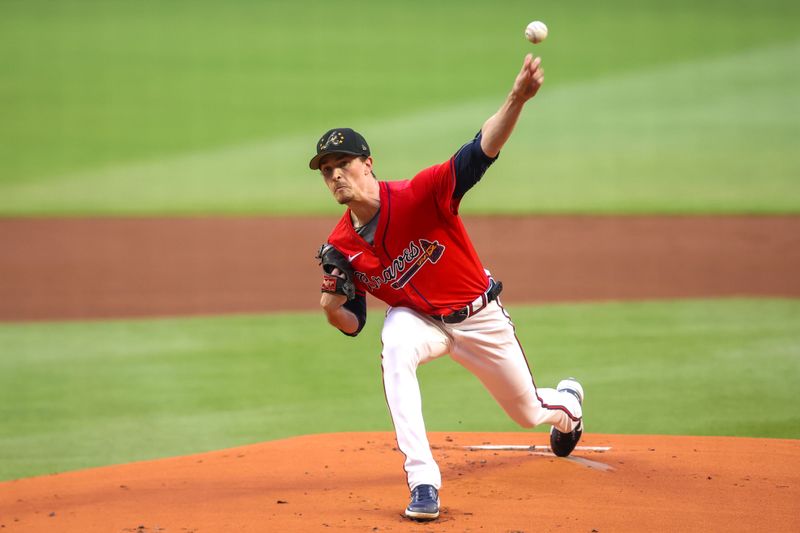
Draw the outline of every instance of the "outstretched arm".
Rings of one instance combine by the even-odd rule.
[[[499,110],[486,121],[482,128],[481,148],[486,155],[491,158],[496,157],[512,133],[520,114],[526,102],[536,94],[543,82],[544,76],[543,70],[540,66],[541,58],[533,58],[531,54],[527,54],[522,68],[515,80],[512,90]]]

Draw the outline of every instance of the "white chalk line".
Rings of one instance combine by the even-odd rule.
[[[539,451],[550,451],[550,447],[542,445],[473,445],[471,446],[463,446],[463,448],[471,450],[513,451],[530,451],[534,452]],[[577,446],[574,450],[597,452],[605,452],[613,449],[609,446]]]
[[[473,446],[463,446],[462,448],[472,451],[526,451],[538,456],[553,457],[552,451],[549,446],[523,445],[475,445]],[[566,460],[594,469],[606,472],[614,471],[613,467],[607,464],[582,457],[570,456]],[[609,446],[576,446],[575,451],[594,452],[602,453],[613,449]]]

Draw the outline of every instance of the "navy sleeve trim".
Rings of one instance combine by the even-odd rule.
[[[367,315],[366,300],[366,294],[356,294],[355,299],[346,301],[343,307],[354,314],[358,320],[358,327],[356,331],[352,333],[349,333],[342,331],[343,334],[353,337],[357,336],[363,328],[366,322]]]
[[[490,158],[483,151],[480,144],[482,133],[479,131],[473,140],[467,143],[461,147],[454,157],[455,186],[453,194],[453,199],[460,200],[466,193],[470,189],[480,180],[487,169],[497,158]]]

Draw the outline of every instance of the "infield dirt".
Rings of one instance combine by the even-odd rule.
[[[286,218],[252,218],[94,219],[0,219],[0,320],[7,321],[164,316],[318,309],[320,274],[314,255],[335,223],[336,217]],[[800,216],[540,216],[536,217],[466,217],[465,223],[485,266],[504,282],[505,303],[739,296],[800,297]]]

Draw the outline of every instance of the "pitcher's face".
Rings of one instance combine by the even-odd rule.
[[[372,157],[363,157],[347,154],[331,154],[320,160],[320,171],[327,186],[338,203],[345,205],[355,200],[360,200],[365,197],[369,181],[375,179],[372,175]]]

